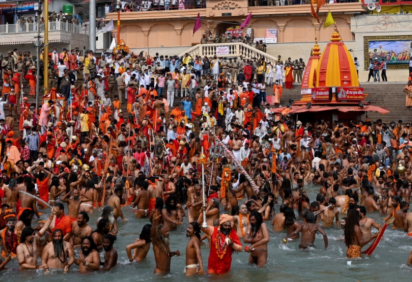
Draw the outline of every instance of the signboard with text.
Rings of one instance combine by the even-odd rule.
[[[229,55],[229,47],[227,46],[218,46],[220,47],[216,47],[216,54],[217,56],[224,55]]]
[[[340,101],[359,101],[364,99],[364,89],[359,87],[341,87],[337,89],[337,100]]]
[[[330,96],[329,87],[315,87],[317,88],[312,88],[312,100],[317,101],[328,101],[330,100]]]
[[[276,29],[266,29],[266,43],[277,43],[278,35],[278,30]]]
[[[227,29],[225,33],[226,36],[230,35],[232,37],[236,37],[236,38],[240,36],[243,37],[244,32],[243,29]]]
[[[26,3],[18,4],[17,6],[13,4],[10,4],[10,6],[7,6],[3,5],[3,7],[0,7],[0,14],[3,13],[17,13],[30,12],[35,11],[39,9],[39,3],[37,2],[30,2]]]

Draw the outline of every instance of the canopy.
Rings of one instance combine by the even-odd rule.
[[[307,109],[306,105],[302,105],[304,106],[293,106],[289,109],[285,108],[287,107],[277,108],[271,109],[272,112],[277,113],[295,114],[302,113],[315,112],[328,111],[332,111],[334,110],[342,112],[362,112],[371,111],[381,113],[381,114],[385,114],[389,113],[389,111],[381,107],[372,105],[366,105],[362,108],[358,106],[311,106],[311,108]]]

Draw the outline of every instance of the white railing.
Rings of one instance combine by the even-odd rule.
[[[53,22],[49,22],[49,31],[64,31],[72,33],[89,34],[89,29],[84,27],[80,24],[75,24],[57,20]],[[16,23],[18,24],[10,24],[0,25],[0,34],[13,34],[22,33],[37,32],[38,27],[37,23],[28,23],[22,24]],[[40,32],[44,32],[44,23],[40,23]]]
[[[252,58],[254,57],[259,58],[263,57],[266,62],[271,62],[273,66],[276,63],[277,59],[274,57],[266,53],[246,44],[242,43],[218,43],[216,44],[199,44],[189,49],[183,53],[179,55],[181,57],[188,53],[193,57],[197,55],[198,56],[205,57],[203,56],[211,57],[215,56],[220,57],[240,57],[241,55],[246,58]],[[218,55],[216,51],[217,47],[228,47],[228,52],[224,55]]]

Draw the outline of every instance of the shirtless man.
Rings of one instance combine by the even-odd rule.
[[[70,267],[74,262],[74,253],[72,245],[70,243],[63,240],[63,233],[60,229],[56,229],[52,234],[52,242],[50,242],[44,247],[42,255],[42,264],[41,268],[45,269],[47,274],[50,269],[63,269],[66,274]]]
[[[21,208],[19,210],[26,208],[31,209],[37,217],[38,218],[39,218],[39,214],[37,208],[37,202],[34,198],[29,196],[22,193],[21,192],[19,196],[20,198],[20,206]],[[36,191],[35,189],[35,185],[33,183],[29,182],[27,185],[26,192],[30,194],[35,195]]]
[[[155,258],[156,263],[156,267],[154,271],[155,274],[161,274],[163,275],[169,273],[170,271],[171,258],[174,256],[180,256],[180,251],[170,252],[169,241],[169,231],[164,225],[160,224],[161,214],[153,216],[153,223],[151,231],[151,236],[153,244],[153,250]]]
[[[381,228],[380,224],[376,223],[376,221],[371,218],[367,218],[366,215],[367,209],[363,206],[359,206],[360,218],[359,225],[363,235],[363,237],[366,241],[368,239],[372,236],[371,232],[373,226],[375,228],[379,230],[381,229]]]
[[[170,230],[176,230],[178,225],[182,225],[183,223],[183,219],[180,212],[180,209],[177,208],[176,199],[175,195],[170,195],[167,199],[165,204],[165,208],[162,209],[162,214],[163,224]]]
[[[269,233],[266,225],[263,221],[262,215],[258,212],[251,213],[249,218],[250,224],[247,229],[246,234],[244,238],[244,243],[250,243],[250,246],[245,246],[245,251],[250,253],[249,258],[249,263],[255,264],[259,267],[262,267],[266,264],[268,252],[267,251],[267,245],[270,240]]]
[[[54,177],[52,177],[52,181],[50,189],[49,199],[49,203],[52,205],[54,205],[55,204],[57,199],[64,193],[66,192],[65,180],[64,178],[60,178],[56,176]]]
[[[17,183],[16,179],[10,179],[9,185],[7,186],[3,186],[3,178],[0,178],[0,185],[4,187],[5,199],[5,204],[9,205],[11,209],[15,208],[19,197],[19,191],[17,188]]]
[[[95,184],[93,180],[92,179],[88,179],[85,184],[86,187],[83,187],[80,192],[80,197],[82,201],[80,205],[80,211],[84,211],[92,214],[94,211],[93,205],[94,203],[97,208],[99,208],[99,206],[97,198],[97,191],[95,188]]]
[[[128,256],[130,262],[134,261],[139,262],[145,259],[150,249],[151,239],[151,231],[152,225],[150,224],[146,224],[142,229],[142,230],[138,239],[136,239],[135,243],[126,246],[126,252]],[[133,255],[133,257],[131,252],[134,248],[135,250]]]
[[[206,216],[206,221],[208,225],[209,226],[213,226],[213,223],[215,219],[218,219],[220,214],[219,209],[219,201],[217,198],[213,198],[207,203]],[[245,207],[245,208],[247,212],[246,205]],[[247,225],[244,226],[247,227]],[[202,212],[201,215],[202,217]]]
[[[109,206],[112,206],[114,209],[114,215],[116,219],[120,216],[125,223],[127,220],[124,215],[121,208],[121,198],[123,194],[123,190],[121,187],[117,187],[114,192],[114,194],[110,196],[107,202],[108,207]]]
[[[239,162],[242,161],[240,155],[240,150],[242,146],[243,148],[243,142],[237,133],[236,135],[235,133],[234,140],[232,141],[231,148],[233,153],[235,157]],[[191,222],[190,220],[189,222]]]
[[[394,229],[396,226],[396,229],[404,229],[404,224],[405,220],[409,207],[409,203],[402,201],[400,204],[400,208],[395,214],[395,219],[393,225]]]
[[[149,186],[147,182],[143,181],[137,181],[135,184],[135,188],[137,188],[137,195],[131,205],[133,208],[137,206],[136,217],[139,218],[143,218],[148,217],[149,213],[148,214],[149,196],[150,196],[148,190],[147,192],[148,186]]]
[[[41,229],[36,235],[34,230],[30,227],[25,227],[22,231],[20,239],[20,243],[17,247],[16,251],[18,262],[19,262],[20,270],[32,269],[36,269],[40,268],[37,263],[38,254],[39,252],[38,247],[38,243],[40,239],[47,230],[53,218],[53,214],[51,214],[46,222]]]
[[[323,211],[323,222],[322,226],[325,227],[335,226],[334,225],[334,219],[336,219],[336,224],[338,228],[339,226],[339,211],[336,207],[336,201],[333,197],[329,199],[329,204],[330,206]]]
[[[81,244],[81,251],[79,255],[79,258],[74,260],[74,261],[78,266],[79,264],[79,271],[85,273],[83,272],[95,271],[99,269],[100,267],[100,257],[96,245],[91,237],[86,237],[82,239]]]
[[[96,230],[92,232],[91,236],[93,240],[96,245],[98,251],[100,252],[103,248],[103,242],[104,236],[110,232],[110,222],[106,219],[103,218],[98,221]]]
[[[374,197],[375,193],[374,192],[374,188],[371,186],[369,186],[366,190],[367,196],[365,200],[365,206],[367,211],[370,212],[375,212],[379,210],[380,209],[375,201]]]
[[[190,238],[186,248],[186,266],[184,272],[187,276],[191,276],[196,274],[201,275],[203,274],[203,261],[200,248],[200,226],[198,222],[190,222],[186,231],[186,236]]]
[[[83,238],[87,237],[91,235],[93,231],[92,228],[86,223],[89,221],[89,217],[87,213],[83,211],[77,215],[77,221],[73,222],[72,225],[72,235],[73,235],[70,240],[71,243],[74,249],[75,248],[80,247],[81,241],[82,243]]]
[[[104,262],[99,263],[104,267],[100,270],[107,271],[111,269],[117,265],[118,255],[117,251],[113,246],[115,239],[116,241],[116,236],[115,236],[111,234],[107,234],[104,236],[103,247],[103,248],[105,252]]]
[[[299,249],[306,249],[309,247],[314,247],[315,236],[317,232],[319,232],[323,235],[323,239],[325,244],[325,250],[328,246],[328,239],[326,233],[315,223],[316,219],[315,215],[311,212],[310,212],[305,216],[306,222],[302,222],[296,230],[285,238],[285,240],[294,236],[300,232],[302,233],[301,240],[301,242],[299,246]]]
[[[237,215],[233,216],[234,221],[236,228],[236,232],[239,238],[243,238],[245,236],[249,222],[249,218],[248,211],[246,205],[242,204],[239,208],[239,215]],[[212,226],[214,224],[210,225],[208,221],[208,226]]]
[[[273,231],[281,232],[282,231],[285,229],[285,216],[284,214],[288,206],[284,204],[283,203],[280,207],[280,212],[274,216],[274,217],[271,224],[273,225]]]
[[[174,194],[176,190],[176,188],[174,183],[170,181],[170,179],[168,175],[165,175],[163,178],[164,185],[163,186],[165,198],[167,199],[168,196]]]
[[[75,189],[68,193],[60,200],[63,202],[67,203],[68,209],[68,215],[73,223],[74,222],[78,219],[78,214],[80,209],[80,205],[82,202],[82,200],[80,200],[80,196],[79,190]]]
[[[199,215],[201,211],[203,200],[202,194],[202,190],[200,184],[196,184],[194,185],[194,189],[195,193],[191,194],[192,198],[190,200],[190,207],[188,207],[188,222],[192,222],[198,219]]]

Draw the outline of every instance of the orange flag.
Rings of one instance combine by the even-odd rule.
[[[326,1],[324,0],[317,0],[317,6],[316,13],[318,14],[321,7],[326,4]]]
[[[314,18],[316,18],[318,23],[320,23],[319,17],[318,16],[315,10],[314,9],[312,1],[311,2],[311,12]]]

